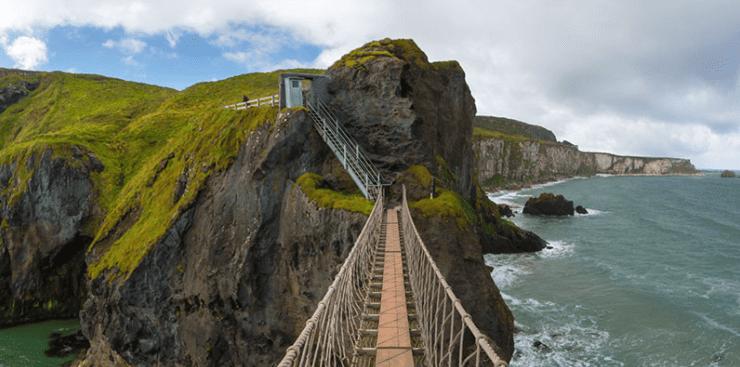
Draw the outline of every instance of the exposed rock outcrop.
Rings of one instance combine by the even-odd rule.
[[[575,209],[576,213],[584,215],[589,213],[588,212],[587,209],[580,205],[578,205]]]
[[[509,217],[513,217],[515,216],[511,209],[508,205],[504,204],[498,204],[499,212],[501,216]]]
[[[27,96],[39,86],[39,82],[18,81],[2,88],[0,88],[0,113],[4,112],[8,107],[16,103]]]
[[[544,215],[559,216],[574,216],[574,207],[573,202],[565,199],[563,195],[555,195],[551,193],[542,193],[538,198],[530,197],[527,201],[523,210],[524,214],[536,215],[540,216]]]
[[[726,170],[722,172],[720,176],[724,178],[735,178],[736,176],[735,172],[728,170]]]
[[[2,205],[2,242],[0,246],[0,326],[52,317],[75,317],[86,297],[86,283],[84,254],[93,237],[85,229],[100,213],[90,175],[95,172],[101,172],[104,168],[98,158],[73,146],[66,156],[55,155],[51,150],[45,150],[41,155],[33,154],[26,159],[19,159],[0,167],[0,188],[3,192],[0,201]]]

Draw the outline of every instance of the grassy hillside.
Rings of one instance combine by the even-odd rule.
[[[16,164],[10,188],[2,193],[10,203],[24,190],[33,170],[22,163],[50,148],[56,156],[68,156],[72,145],[94,154],[103,162],[106,170],[92,177],[99,193],[98,203],[105,213],[104,217],[97,218],[85,229],[94,239],[91,249],[106,239],[109,231],[127,214],[134,213],[134,225],[113,245],[107,244],[101,261],[88,269],[93,278],[107,268],[118,267],[125,274],[133,268],[193,200],[208,176],[227,167],[250,131],[266,121],[275,121],[277,107],[238,111],[223,109],[224,105],[240,102],[244,93],[253,99],[278,93],[277,79],[280,72],[246,74],[215,82],[199,83],[181,91],[95,75],[71,74],[59,72],[27,74],[0,69],[0,88],[23,81],[41,83],[29,96],[0,113],[0,164]],[[187,181],[186,189],[177,195],[178,179]],[[323,73],[323,70],[295,70],[294,72]]]
[[[479,137],[493,137],[500,138],[504,135],[515,137],[519,137],[525,140],[540,140],[552,142],[556,142],[556,137],[552,132],[540,126],[528,124],[520,121],[501,117],[481,116],[476,116],[474,120],[474,136]]]

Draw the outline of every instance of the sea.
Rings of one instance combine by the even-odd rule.
[[[489,193],[491,201],[511,205],[517,216],[509,219],[522,228],[532,231],[550,243],[550,248],[537,253],[485,255],[486,263],[494,268],[492,276],[515,317],[515,353],[510,366],[740,366],[740,178],[720,178],[720,172],[710,171],[701,176],[601,176],[556,182],[518,191]],[[536,217],[520,213],[529,196],[538,196],[544,192],[559,194],[588,210],[588,214],[569,217]]]
[[[44,351],[48,349],[51,333],[59,333],[63,336],[74,334],[81,327],[78,319],[70,319],[66,320],[52,320],[36,323],[17,326],[0,330],[0,367],[43,367],[58,366],[64,363],[75,359],[76,354],[61,358],[53,358],[45,356]]]

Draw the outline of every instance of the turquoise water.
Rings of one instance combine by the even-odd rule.
[[[516,326],[522,330],[515,336],[516,354],[511,366],[740,366],[740,179],[721,178],[717,172],[701,176],[632,177],[602,177],[576,179],[517,192],[503,192],[488,195],[494,202],[523,206],[529,196],[537,196],[544,191],[560,194],[589,210],[590,214],[561,218],[538,218],[519,214],[511,221],[545,238],[553,248],[536,254],[506,255],[486,255],[487,264],[495,267],[492,275],[516,319]],[[545,352],[532,347],[537,340],[552,350]]]
[[[66,362],[74,359],[77,355],[73,355],[66,358],[50,358],[45,356],[43,352],[48,349],[49,335],[54,332],[60,332],[63,336],[72,334],[80,329],[80,323],[78,319],[70,320],[54,320],[33,324],[24,325],[0,330],[0,367],[37,367],[58,366]]]

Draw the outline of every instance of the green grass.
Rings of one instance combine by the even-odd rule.
[[[354,212],[362,213],[369,216],[373,209],[374,203],[363,196],[359,194],[354,194],[348,195],[327,189],[316,188],[324,178],[320,175],[312,173],[307,173],[299,177],[296,183],[300,186],[307,197],[318,206],[330,209],[342,209]]]
[[[416,177],[424,188],[428,188],[430,185],[433,178],[432,176],[426,167],[422,165],[416,165],[409,167],[408,171],[416,176]]]
[[[370,42],[355,50],[345,55],[331,67],[344,66],[361,70],[365,70],[365,63],[378,57],[390,57],[407,61],[423,68],[433,68],[443,70],[456,70],[463,72],[462,68],[457,61],[446,61],[430,63],[427,56],[412,39],[387,39]]]
[[[214,111],[201,126],[192,126],[171,139],[167,147],[146,160],[145,164],[131,179],[129,184],[124,187],[102,225],[93,244],[106,236],[126,213],[140,209],[138,221],[120,237],[98,262],[90,266],[88,270],[91,278],[96,278],[103,270],[115,268],[127,275],[140,261],[192,203],[210,175],[224,170],[233,162],[241,145],[252,130],[267,121],[274,121],[277,113],[277,107],[269,108],[251,109],[245,112],[226,110]],[[174,196],[176,186],[181,176],[187,178],[187,185],[181,197]]]
[[[425,217],[440,217],[445,219],[453,219],[457,222],[458,228],[462,231],[467,229],[469,224],[475,222],[475,212],[468,202],[461,198],[456,192],[440,188],[436,188],[436,193],[438,196],[433,199],[424,199],[414,202],[408,202],[409,209],[418,211]]]
[[[85,154],[92,153],[103,163],[105,170],[91,175],[98,194],[97,203],[103,211],[103,215],[88,222],[83,231],[95,238],[90,248],[96,248],[127,213],[138,213],[138,218],[129,230],[106,250],[99,261],[89,266],[89,275],[94,278],[107,269],[117,269],[120,275],[127,275],[193,201],[209,176],[225,169],[234,160],[240,146],[255,127],[275,120],[277,107],[235,111],[223,109],[225,105],[240,102],[243,95],[258,98],[278,93],[277,79],[280,72],[246,74],[214,82],[199,83],[181,91],[95,75],[38,72],[32,73],[0,69],[0,88],[22,81],[39,82],[39,86],[27,97],[0,114],[0,165],[14,165],[13,176],[1,193],[12,207],[26,188],[40,157],[47,151],[51,151],[54,157],[68,159],[72,165],[81,165],[80,158],[72,159],[71,148],[75,147],[84,153],[82,160],[89,160]],[[181,197],[173,197],[179,176],[186,178],[187,185]],[[324,70],[299,69],[286,72],[314,73],[323,74]]]

